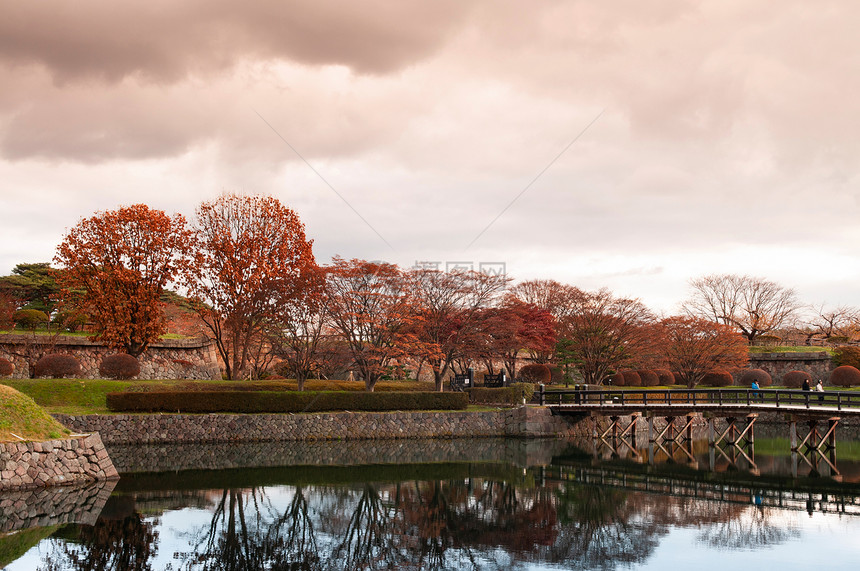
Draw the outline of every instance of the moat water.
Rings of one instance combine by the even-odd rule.
[[[272,445],[219,445],[211,447],[113,447],[123,478],[112,487],[66,490],[62,500],[45,494],[22,497],[33,512],[32,520],[14,521],[0,512],[0,525],[14,530],[0,537],[0,564],[9,570],[232,570],[481,569],[494,570],[629,569],[764,570],[855,569],[860,552],[860,455],[848,445],[834,458],[817,454],[791,457],[784,441],[758,438],[755,450],[711,449],[702,441],[687,446],[639,448],[596,441],[545,441],[479,440],[311,443]],[[82,511],[50,520],[50,505],[67,504],[70,497],[81,497]]]

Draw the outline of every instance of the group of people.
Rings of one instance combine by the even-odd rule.
[[[813,390],[809,379],[804,379],[801,389],[804,391],[811,391]],[[814,389],[816,392],[823,393],[824,391],[822,380],[819,379],[816,384]],[[760,386],[754,379],[751,384],[751,388],[754,392],[760,390]],[[756,392],[752,394],[760,399],[762,396],[760,392]],[[824,401],[824,396],[819,394],[819,401]]]

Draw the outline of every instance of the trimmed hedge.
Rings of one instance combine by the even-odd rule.
[[[807,371],[796,370],[786,373],[783,377],[783,384],[788,388],[800,388],[805,380],[809,381],[812,385],[812,377]]]
[[[829,385],[842,386],[847,387],[860,385],[860,370],[850,365],[843,365],[838,367],[831,372]]]
[[[140,365],[138,359],[131,355],[120,353],[106,356],[101,362],[99,368],[99,372],[102,377],[119,380],[127,380],[137,376],[140,372]]]
[[[550,384],[559,384],[563,383],[565,379],[564,371],[561,367],[553,365],[549,367],[551,373],[551,377]]]
[[[636,371],[628,370],[621,373],[623,375],[625,386],[632,387],[639,387],[643,385],[642,380],[640,376]]]
[[[750,369],[743,371],[739,378],[738,384],[740,385],[750,387],[753,381],[757,382],[760,388],[763,388],[772,385],[772,379],[769,373],[762,369]]]
[[[705,375],[701,382],[702,385],[707,386],[718,387],[731,386],[733,383],[733,378],[731,374],[724,370],[712,370]]]
[[[0,358],[0,376],[7,376],[11,375],[14,371],[14,366],[12,362],[4,358]]]
[[[523,382],[535,384],[550,384],[552,378],[552,374],[548,366],[541,364],[529,364],[521,368],[519,375],[520,380]]]
[[[656,369],[653,371],[658,377],[658,382],[660,386],[669,386],[677,384],[674,374],[670,370],[666,369]]]
[[[623,374],[624,373],[616,372],[608,378],[610,386],[626,386],[625,378]]]
[[[70,355],[60,354],[47,354],[38,360],[34,367],[35,376],[40,378],[47,377],[55,378],[72,377],[77,376],[81,370],[81,366],[78,360]]]
[[[534,385],[530,383],[516,383],[510,387],[496,388],[491,388],[475,387],[467,390],[470,402],[474,403],[489,404],[503,404],[512,406],[521,405],[524,398],[529,403],[534,393]]]
[[[174,391],[170,392],[143,392],[107,393],[106,398],[107,408],[113,412],[175,412],[198,413],[224,412],[235,413],[292,413],[338,411],[451,410],[463,410],[468,406],[469,395],[461,392],[396,392],[374,393],[363,392],[233,391],[210,391],[200,392]]]
[[[638,370],[637,372],[640,377],[642,386],[649,387],[658,386],[660,382],[659,376],[657,375],[655,371],[644,369],[642,370]]]

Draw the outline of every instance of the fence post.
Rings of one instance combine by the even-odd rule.
[[[539,403],[540,401],[540,406],[545,406],[545,385],[541,382],[539,389],[540,396]]]

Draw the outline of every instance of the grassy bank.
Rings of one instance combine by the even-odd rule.
[[[40,441],[62,438],[70,432],[51,417],[28,396],[10,387],[0,385],[0,442],[21,441],[19,440]]]
[[[27,395],[50,413],[78,414],[108,414],[106,395],[112,392],[243,390],[295,391],[298,387],[295,380],[257,381],[166,380],[125,381],[78,379],[5,379],[1,382]],[[308,380],[305,384],[305,391],[364,391],[364,382],[344,381]],[[396,391],[433,391],[433,382],[399,381],[380,381],[374,389],[379,392]]]

